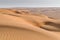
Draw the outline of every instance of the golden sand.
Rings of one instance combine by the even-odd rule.
[[[60,27],[59,29],[60,24],[60,20],[56,19],[54,19],[50,18],[45,15],[41,14],[33,14],[29,11],[27,10],[23,10],[9,9],[0,9],[0,40],[60,40]]]

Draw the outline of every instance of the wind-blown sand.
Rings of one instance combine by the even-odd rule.
[[[23,10],[9,9],[0,9],[0,40],[60,40],[60,27],[59,29],[60,25],[60,20],[58,19],[54,19],[50,18],[45,15],[41,14],[33,14],[29,11],[27,10]]]

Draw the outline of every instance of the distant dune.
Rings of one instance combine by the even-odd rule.
[[[15,9],[19,9],[23,10],[21,9],[28,10],[29,10],[35,14],[36,13],[41,13],[47,15],[47,16],[55,18],[60,19],[60,7],[43,7],[39,8],[17,8]]]

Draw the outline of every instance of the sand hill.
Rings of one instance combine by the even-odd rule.
[[[60,40],[60,35],[59,37],[60,33],[59,35],[60,31],[60,20],[58,19],[51,18],[47,16],[42,14],[37,14],[39,13],[35,14],[34,14],[28,10],[24,10],[10,9],[0,9],[0,33],[1,31],[0,36],[1,36],[0,39],[3,40]],[[22,31],[22,29],[23,29],[23,30]]]

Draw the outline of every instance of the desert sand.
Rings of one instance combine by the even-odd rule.
[[[59,29],[60,25],[60,20],[58,19],[51,18],[43,14],[37,14],[39,13],[35,14],[34,14],[28,10],[24,10],[10,9],[0,9],[0,40],[60,40],[60,27]]]

